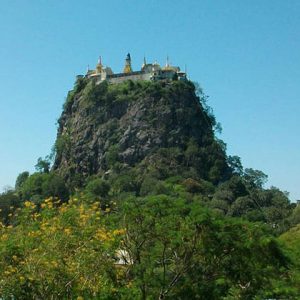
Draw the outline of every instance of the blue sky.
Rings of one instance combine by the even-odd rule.
[[[172,63],[187,68],[191,80],[199,82],[209,97],[209,105],[213,107],[217,120],[222,124],[223,132],[220,137],[226,142],[229,154],[241,156],[244,166],[259,169],[269,175],[269,184],[290,192],[291,200],[300,199],[300,164],[299,155],[300,141],[299,137],[300,125],[299,113],[300,109],[300,0],[258,0],[180,1],[176,0],[152,1],[91,1],[36,0],[26,1],[9,0],[1,3],[0,12],[0,142],[0,190],[7,185],[13,186],[16,177],[21,171],[28,170],[33,172],[37,158],[49,154],[56,137],[56,123],[68,90],[72,88],[76,75],[84,73],[88,64],[92,67],[96,64],[98,56],[102,55],[104,64],[109,65],[116,72],[121,71],[126,53],[131,52],[134,69],[140,69],[144,54],[150,62],[156,60],[163,64],[168,54]]]

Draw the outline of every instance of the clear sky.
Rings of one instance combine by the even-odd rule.
[[[208,0],[120,1],[32,0],[11,0],[0,3],[0,142],[0,190],[7,185],[13,186],[16,177],[22,170],[33,172],[37,158],[49,154],[56,137],[56,123],[68,90],[72,88],[76,75],[84,73],[88,64],[94,67],[100,54],[103,58],[103,62],[117,72],[122,70],[125,54],[131,53],[134,69],[139,69],[145,54],[148,61],[158,60],[163,65],[168,54],[172,63],[182,67],[186,65],[191,80],[199,82],[209,97],[209,105],[213,107],[217,120],[222,124],[223,132],[220,137],[226,142],[229,154],[241,156],[244,166],[259,169],[269,175],[269,184],[290,192],[291,200],[300,199],[300,161],[299,157],[300,139],[300,1],[296,0]]]

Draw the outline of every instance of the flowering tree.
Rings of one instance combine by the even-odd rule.
[[[123,230],[108,230],[103,223],[106,214],[101,212],[98,204],[87,205],[80,203],[77,199],[73,199],[61,205],[58,199],[49,198],[44,201],[39,210],[32,202],[26,201],[23,209],[18,209],[15,214],[15,226],[1,226],[0,251],[0,273],[5,275],[0,279],[0,294],[5,299],[13,296],[17,299],[25,298],[36,299],[55,299],[81,297],[89,297],[107,294],[111,295],[117,290],[114,286],[117,282],[117,270],[114,266],[114,254],[119,237]]]

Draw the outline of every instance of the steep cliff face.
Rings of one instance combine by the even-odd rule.
[[[69,92],[59,124],[56,146],[56,156],[54,168],[69,181],[78,180],[78,185],[88,176],[96,174],[102,175],[120,172],[131,168],[140,169],[140,174],[156,171],[158,177],[164,177],[173,176],[179,173],[185,177],[196,177],[216,182],[226,176],[227,166],[225,160],[225,153],[219,143],[215,140],[212,127],[214,119],[206,113],[201,104],[200,98],[195,93],[195,86],[190,82],[137,82],[127,81],[121,84],[110,85],[105,82],[99,85],[85,79],[77,81],[73,90]]]

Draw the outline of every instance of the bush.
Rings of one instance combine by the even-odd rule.
[[[11,215],[15,209],[21,205],[21,203],[20,199],[15,191],[11,190],[10,190],[0,194],[0,213],[1,221],[7,224]]]
[[[17,178],[15,184],[15,189],[17,190],[22,187],[22,186],[26,180],[27,180],[29,176],[29,172],[27,171],[23,171],[25,172],[20,173]]]
[[[106,159],[107,166],[110,168],[114,166],[119,160],[119,146],[117,144],[110,146],[110,147],[106,153],[105,157]]]
[[[25,181],[20,189],[20,195],[23,200],[31,200],[35,195],[35,199],[41,198],[52,197],[58,197],[64,201],[68,200],[69,193],[64,181],[60,176],[54,173],[34,173]]]
[[[110,190],[110,186],[108,182],[100,178],[96,178],[88,182],[85,189],[85,192],[89,201],[99,201],[102,199],[100,198],[105,198],[107,197]]]
[[[186,178],[182,183],[185,187],[187,191],[187,192],[194,193],[208,194],[213,192],[214,190],[214,186],[209,182],[204,180],[200,180],[198,181],[191,178]]]
[[[71,141],[70,137],[68,133],[64,133],[57,137],[54,147],[57,156],[63,155],[61,154],[64,153],[67,157],[69,154],[71,145]]]

